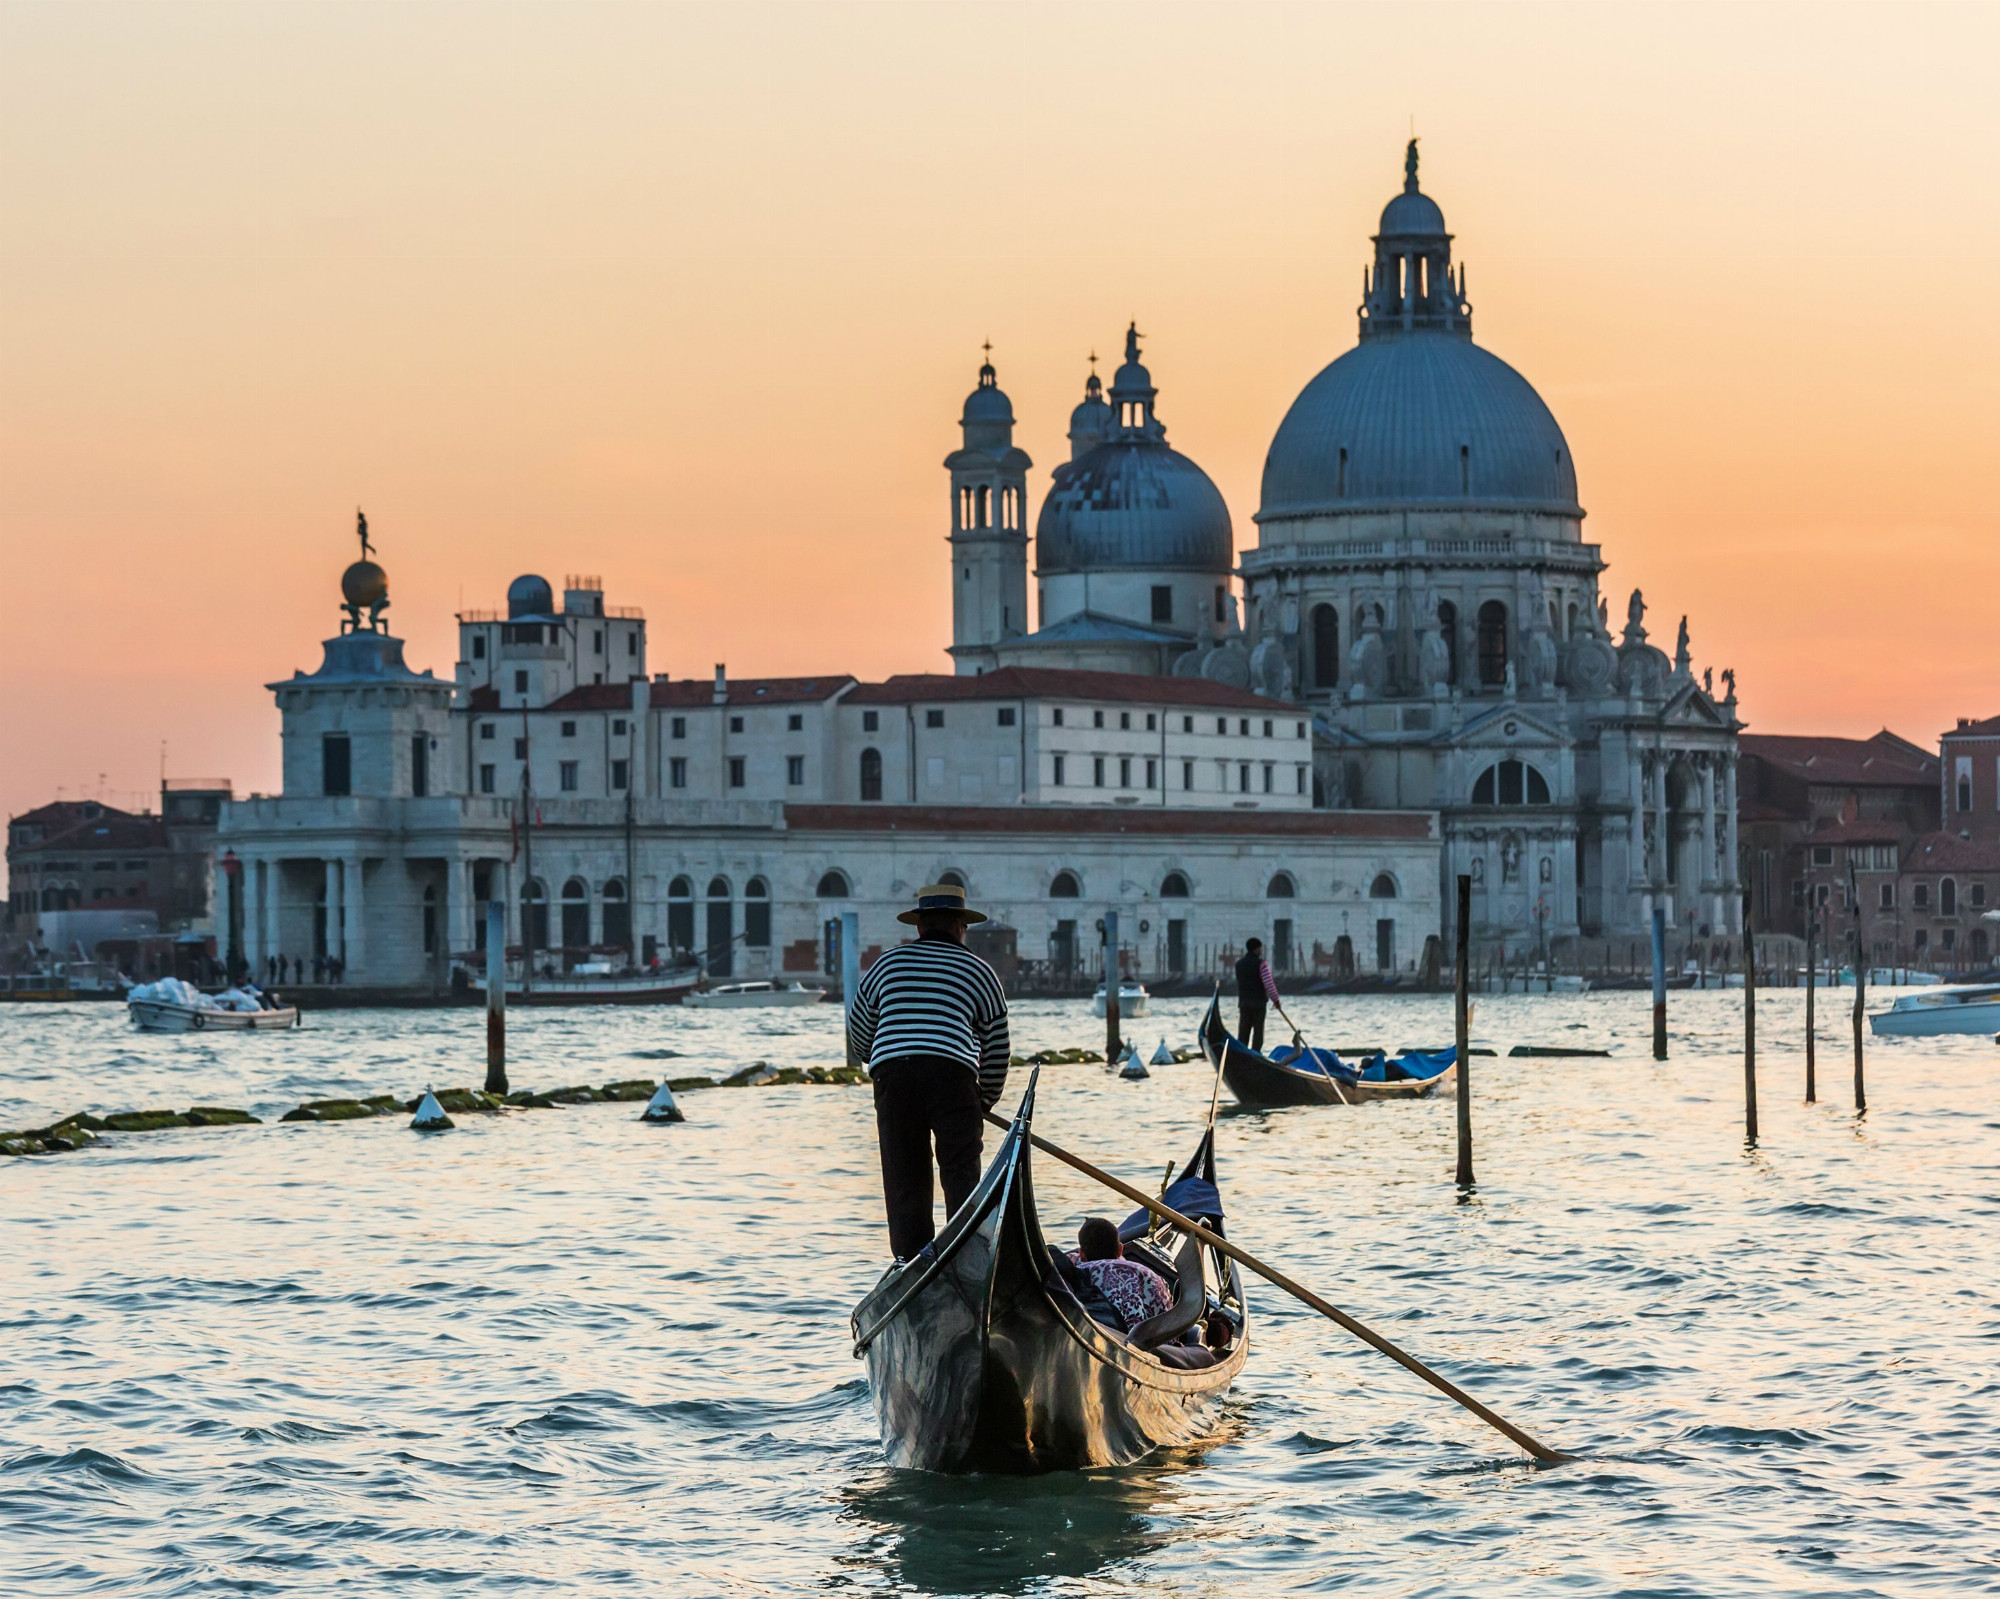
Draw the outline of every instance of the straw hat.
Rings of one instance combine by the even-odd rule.
[[[932,884],[919,889],[916,908],[898,914],[897,921],[910,925],[917,925],[921,912],[936,911],[957,912],[965,923],[978,923],[988,919],[984,913],[967,908],[965,888],[954,884]]]

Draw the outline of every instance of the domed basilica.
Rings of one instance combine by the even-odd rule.
[[[1014,414],[989,361],[963,411],[963,447],[951,455],[954,657],[961,675],[1017,666],[1081,668],[1201,678],[1312,707],[1314,803],[1329,808],[1436,810],[1443,840],[1441,891],[1460,873],[1472,877],[1474,933],[1485,940],[1644,937],[1655,902],[1685,931],[1739,931],[1734,673],[1695,676],[1684,618],[1672,658],[1650,642],[1637,589],[1615,639],[1598,583],[1607,565],[1583,533],[1575,464],[1558,421],[1526,378],[1473,340],[1472,307],[1440,206],[1420,189],[1416,141],[1406,151],[1404,187],[1383,210],[1358,316],[1358,342],[1308,382],[1278,426],[1265,461],[1255,547],[1235,560],[1230,511],[1210,477],[1167,443],[1135,324],[1107,399],[1094,372],[1069,424],[1070,459],[1056,468],[1034,531],[1038,629],[1028,629],[1027,456],[1012,444]]]

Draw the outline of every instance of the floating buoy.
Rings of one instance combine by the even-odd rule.
[[[453,1129],[455,1125],[440,1104],[428,1084],[417,1106],[410,1126],[412,1130],[423,1132],[433,1132]]]
[[[679,1108],[668,1085],[663,1081],[642,1112],[640,1119],[647,1123],[666,1123],[685,1122],[685,1117]]]
[[[1140,1060],[1135,1043],[1133,1044],[1118,1074],[1122,1080],[1142,1080],[1151,1077],[1145,1064]]]
[[[1163,1036],[1151,1059],[1150,1064],[1156,1066],[1176,1063],[1176,1057],[1169,1048]]]

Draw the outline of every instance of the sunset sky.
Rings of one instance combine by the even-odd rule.
[[[946,455],[987,337],[1042,493],[1087,369],[1138,318],[1171,441],[1216,478],[1247,549],[1265,448],[1297,390],[1353,342],[1362,268],[1412,126],[1469,278],[1476,337],[1535,383],[1569,436],[1615,620],[1638,585],[1666,642],[1687,612],[1697,666],[1734,667],[1753,730],[1934,737],[1959,716],[2000,714],[2000,178],[2000,6],[1044,6],[31,5],[0,6],[0,510],[9,616],[0,643],[0,803],[12,814],[62,794],[152,804],[159,771],[276,787],[279,720],[263,683],[318,664],[360,506],[367,508],[411,663],[451,675],[456,608],[496,606],[519,572],[601,574],[611,603],[644,606],[656,672],[947,671]]]

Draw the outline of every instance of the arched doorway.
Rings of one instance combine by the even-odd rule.
[[[706,933],[704,963],[710,977],[731,977],[734,972],[734,918],[730,884],[726,878],[717,876],[708,883],[706,894]]]

